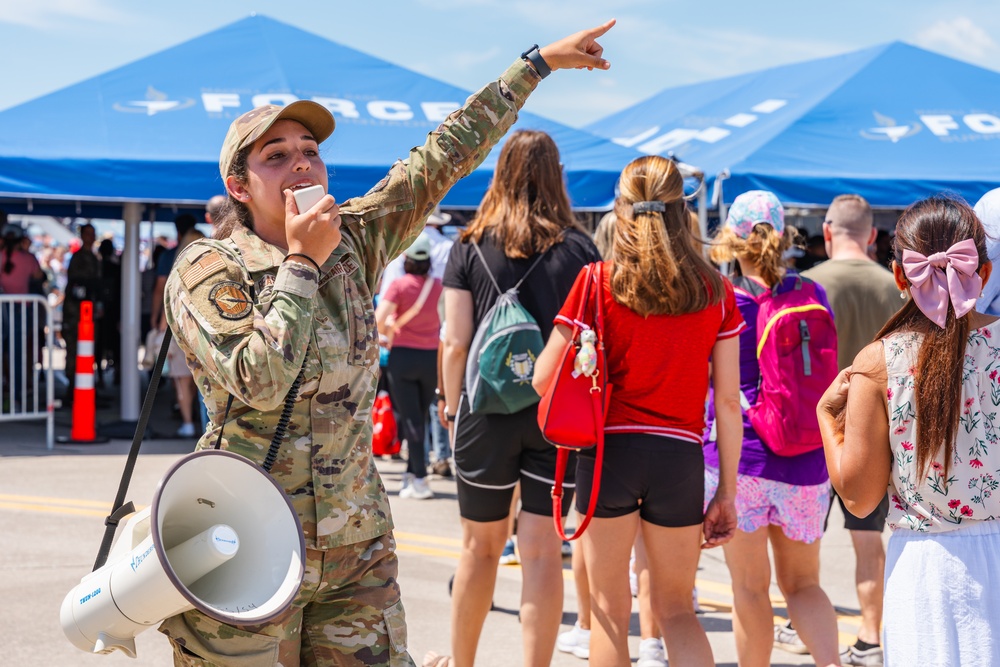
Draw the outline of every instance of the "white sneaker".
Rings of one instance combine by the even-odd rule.
[[[400,491],[399,498],[408,498],[418,500],[424,500],[433,498],[433,492],[429,487],[425,478],[413,478],[408,486]]]
[[[190,438],[195,436],[195,429],[193,423],[185,423],[177,430],[176,435],[180,437]]]
[[[805,655],[809,653],[808,649],[800,639],[797,632],[792,626],[791,620],[783,624],[774,624],[774,646],[791,653]]]
[[[635,667],[668,667],[664,646],[660,638],[649,638],[641,641],[639,649],[639,657]]]
[[[557,638],[556,647],[560,652],[569,653],[584,660],[589,659],[589,643],[591,631],[580,628],[579,622],[577,622],[572,629],[566,632],[559,634]]]
[[[516,549],[516,544],[513,537],[507,540],[499,560],[499,565],[514,565],[521,564]]]
[[[404,472],[401,477],[401,481],[400,488],[398,493],[399,497],[408,497],[403,493],[408,491],[407,490],[411,484],[413,478],[412,474]]]

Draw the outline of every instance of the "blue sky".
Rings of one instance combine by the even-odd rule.
[[[604,73],[560,72],[547,82],[529,101],[531,111],[579,127],[626,107],[665,88],[901,40],[1000,71],[1000,15],[996,0],[841,0],[837,2],[770,1],[588,0],[390,0],[376,1],[298,0],[291,2],[231,0],[173,0],[166,2],[111,0],[0,0],[0,109],[4,109],[157,52],[257,12],[464,88],[475,89],[496,75],[526,47],[537,41],[543,45],[572,31],[617,17],[619,25],[603,39],[613,69]]]

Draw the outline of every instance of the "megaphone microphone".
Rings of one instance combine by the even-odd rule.
[[[64,633],[74,645],[85,651],[106,654],[118,649],[136,658],[134,636],[167,618],[194,608],[223,623],[241,625],[265,623],[283,614],[294,600],[304,575],[305,547],[300,522],[284,490],[266,472],[244,457],[222,450],[204,450],[186,456],[173,465],[157,486],[151,506],[130,517],[105,566],[85,576],[64,600],[59,614]]]

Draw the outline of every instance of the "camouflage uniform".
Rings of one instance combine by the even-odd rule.
[[[198,448],[213,447],[230,393],[236,398],[223,432],[222,447],[261,463],[265,455],[290,386],[302,368],[304,379],[272,474],[288,493],[301,521],[307,546],[307,576],[299,595],[286,617],[265,627],[239,628],[223,625],[195,611],[166,620],[161,629],[173,639],[177,665],[284,665],[312,664],[361,665],[413,665],[406,651],[406,629],[396,576],[397,568],[389,504],[371,454],[372,420],[379,352],[372,297],[385,266],[416,238],[427,216],[455,182],[476,168],[516,120],[517,112],[540,78],[520,59],[496,81],[476,93],[417,148],[367,194],[341,204],[342,240],[318,273],[309,263],[285,259],[285,252],[242,228],[226,240],[196,240],[179,257],[167,282],[165,301],[168,322],[184,352],[208,407],[210,425]]]

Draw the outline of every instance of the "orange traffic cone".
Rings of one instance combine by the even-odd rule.
[[[59,438],[59,442],[66,443],[86,444],[108,442],[108,438],[98,438],[96,431],[96,392],[94,382],[94,338],[93,305],[91,301],[82,301],[80,305],[80,319],[78,327],[77,353],[72,410],[72,424],[70,438]]]

